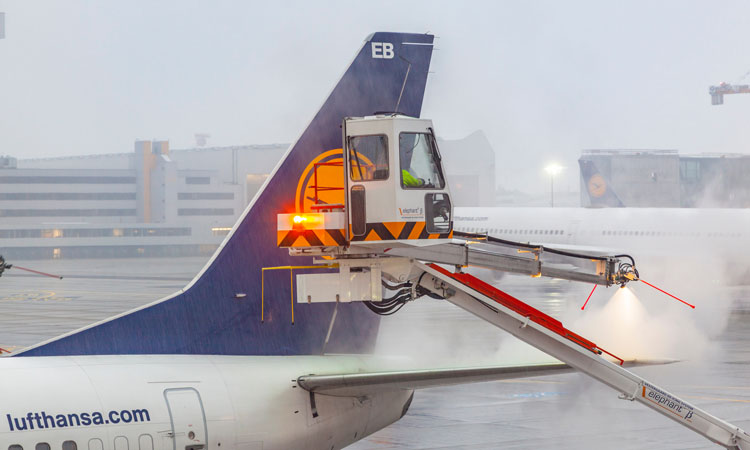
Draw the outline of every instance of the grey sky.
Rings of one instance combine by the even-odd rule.
[[[211,132],[210,145],[254,144],[292,141],[306,125],[369,32],[380,30],[432,32],[438,37],[423,115],[433,119],[439,134],[448,139],[462,137],[477,129],[484,129],[497,153],[498,185],[530,191],[544,191],[548,184],[541,167],[554,160],[566,167],[559,186],[577,188],[577,159],[582,148],[673,148],[685,152],[748,152],[750,96],[728,96],[724,106],[711,107],[707,87],[723,80],[736,83],[750,68],[747,46],[750,3],[744,2],[508,2],[245,2],[131,1],[118,3],[86,1],[0,1],[0,11],[6,12],[6,39],[0,41],[0,154],[34,157],[131,151],[135,138],[168,138],[173,148],[193,146],[195,132]]]

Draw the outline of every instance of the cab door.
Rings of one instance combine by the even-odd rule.
[[[171,427],[170,437],[173,441],[172,450],[202,450],[207,448],[207,426],[202,401],[199,392],[193,388],[175,388],[165,390],[164,394],[170,415]]]
[[[427,234],[438,234],[447,235],[452,229],[452,206],[448,188],[443,171],[441,159],[436,140],[431,128],[427,127],[421,129],[413,124],[409,127],[403,126],[397,128],[398,134],[398,151],[400,186],[397,198],[397,204],[401,220],[413,221],[423,227]]]

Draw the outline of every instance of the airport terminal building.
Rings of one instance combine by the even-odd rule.
[[[10,260],[23,259],[210,255],[217,248],[287,149],[289,144],[252,145],[227,147],[203,147],[181,150],[170,150],[168,141],[140,141],[135,141],[134,152],[85,156],[33,159],[0,158],[0,253]],[[455,204],[462,206],[491,206],[495,188],[494,152],[483,133],[477,132],[462,140],[439,142],[450,171],[447,175],[452,186]],[[483,159],[483,164],[476,164],[461,155],[468,146]]]
[[[5,256],[12,259],[27,258],[164,256],[205,255],[214,251],[283,152],[288,145],[249,146],[170,151],[167,141],[136,141],[134,152],[76,157],[18,160],[8,157],[0,159],[0,247]],[[247,173],[246,167],[258,167],[254,173]]]

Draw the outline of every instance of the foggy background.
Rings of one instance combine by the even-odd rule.
[[[637,2],[438,2],[212,2],[178,1],[109,3],[36,1],[22,2],[0,1],[0,11],[6,12],[5,39],[0,40],[0,153],[21,158],[129,152],[135,139],[168,139],[173,149],[194,146],[196,133],[210,133],[209,146],[292,142],[309,121],[368,34],[382,30],[434,33],[438,37],[422,115],[434,120],[440,137],[456,140],[482,128],[496,151],[497,185],[539,194],[549,188],[543,167],[553,161],[567,168],[555,179],[556,189],[578,191],[577,158],[583,148],[668,148],[686,152],[744,152],[750,131],[746,125],[747,99],[730,95],[722,107],[711,107],[708,86],[723,81],[737,83],[750,68],[746,48],[750,4],[743,2]]]
[[[369,2],[212,2],[180,1],[101,3],[78,1],[0,2],[0,12],[5,12],[5,39],[0,39],[0,155],[28,158],[132,152],[135,139],[166,139],[174,149],[195,147],[195,133],[209,133],[208,146],[292,143],[308,123],[368,35],[376,31],[430,32],[437,36],[422,116],[433,119],[442,139],[459,139],[482,129],[494,148],[497,186],[537,194],[549,192],[549,177],[542,168],[553,162],[566,167],[555,179],[555,193],[579,190],[578,160],[582,149],[676,149],[683,153],[747,153],[749,98],[728,95],[723,106],[711,106],[707,87],[723,81],[739,83],[750,69],[746,48],[750,3],[742,2],[526,2],[385,1]],[[648,278],[699,306],[694,311],[640,285],[633,287],[637,302],[623,302],[628,291],[598,289],[584,313],[579,309],[591,287],[556,280],[504,279],[510,293],[534,303],[609,350],[627,356],[683,358],[691,364],[652,368],[656,380],[690,393],[699,405],[722,400],[710,410],[747,427],[747,318],[750,290],[727,285],[719,265],[701,255],[706,268],[690,261]],[[520,387],[487,401],[496,416],[493,434],[473,412],[488,396],[488,385],[445,391],[420,392],[411,415],[358,448],[380,448],[419,427],[441,444],[496,439],[523,438],[525,448],[552,446],[564,448],[691,448],[708,443],[650,413],[632,407],[632,423],[611,411],[628,408],[610,392],[586,383],[586,378],[574,374],[553,388]],[[160,259],[124,265],[121,260],[35,261],[33,268],[63,274],[73,282],[32,278],[12,273],[4,281],[3,344],[28,345],[151,301],[182,288],[206,260],[198,257],[162,264]],[[416,303],[384,321],[377,350],[389,355],[397,349],[427,366],[496,362],[504,357],[521,362],[539,361],[540,355],[505,334],[444,302]],[[464,407],[450,429],[434,417],[449,407]],[[624,423],[639,432],[617,433],[617,438],[650,439],[641,444],[612,442],[613,430]],[[740,298],[745,312],[726,328],[735,301]],[[536,431],[532,440],[513,428],[518,424]],[[723,390],[690,387],[707,381]],[[440,429],[457,434],[443,443]],[[117,281],[112,275],[124,270],[129,279]],[[570,435],[584,436],[588,445]]]

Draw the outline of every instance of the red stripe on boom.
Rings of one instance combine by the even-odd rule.
[[[450,277],[490,298],[496,302],[535,322],[569,340],[597,354],[603,351],[596,344],[565,328],[561,322],[550,316],[471,275],[464,273],[452,273],[434,264],[430,264],[430,267],[442,274]],[[624,361],[620,358],[607,352],[605,352],[620,361],[621,366]]]

